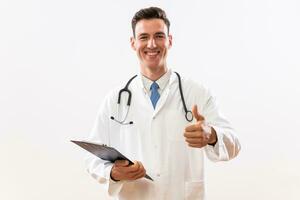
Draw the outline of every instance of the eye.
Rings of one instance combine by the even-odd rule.
[[[165,38],[165,35],[161,34],[160,34],[156,36],[157,38],[161,39]]]
[[[147,36],[140,36],[139,39],[143,41],[147,39]]]

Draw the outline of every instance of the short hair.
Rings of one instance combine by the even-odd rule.
[[[156,7],[151,7],[147,8],[141,9],[137,12],[136,12],[132,19],[131,23],[132,27],[133,35],[135,38],[135,29],[136,25],[140,20],[147,19],[162,19],[166,25],[167,27],[168,33],[169,35],[170,23],[170,22],[166,15],[165,11],[160,8]]]

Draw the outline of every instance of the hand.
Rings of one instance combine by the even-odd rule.
[[[205,118],[200,114],[199,113],[196,105],[194,105],[192,109],[192,113],[195,119],[196,119],[196,123],[191,125],[188,125],[185,129],[185,131],[184,136],[186,141],[190,147],[201,148],[207,145],[208,144],[212,144],[216,142],[217,138],[215,130],[211,127],[205,124]]]
[[[126,160],[116,160],[114,164],[111,171],[111,177],[112,179],[117,181],[122,180],[135,180],[144,177],[146,173],[146,171],[143,166],[141,162],[137,161],[133,162],[135,163],[131,165],[128,164],[130,163]]]

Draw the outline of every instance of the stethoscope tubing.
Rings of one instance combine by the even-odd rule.
[[[128,88],[133,79],[137,77],[137,75],[136,75],[129,79],[129,80],[126,84],[126,86],[119,91],[117,104],[119,105],[121,103],[122,93],[128,93],[127,106],[128,107],[127,112],[124,119],[123,120],[119,120],[115,119],[116,118],[112,116],[109,118],[123,125],[133,124],[133,121],[127,122],[125,122],[131,103],[132,94],[130,90]],[[193,119],[193,115],[191,111],[187,109],[187,108],[183,94],[181,79],[179,73],[175,72],[173,72],[177,75],[179,84],[179,90],[181,99],[185,113],[185,117],[188,122],[191,122]]]
[[[191,122],[193,119],[193,115],[191,111],[187,109],[185,101],[183,94],[182,86],[181,82],[181,78],[179,74],[180,73],[175,72],[173,72],[177,75],[179,84],[179,89],[181,98],[185,113],[185,117],[188,122]],[[192,117],[189,117],[190,116]]]

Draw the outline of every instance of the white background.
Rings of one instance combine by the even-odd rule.
[[[61,0],[44,1],[40,0],[0,0],[0,200],[58,200],[105,199],[105,194],[96,182],[86,173],[83,159],[85,152],[68,140],[85,138],[91,130],[99,105],[108,91],[137,72],[139,68],[135,52],[131,50],[129,43],[131,32],[130,21],[133,15],[138,9],[152,5],[163,6],[170,18],[174,44],[169,55],[169,66],[183,75],[205,83],[217,96],[221,109],[237,130],[243,148],[238,158],[226,163],[215,163],[207,162],[206,171],[208,199],[214,200],[225,199],[239,200],[266,199],[279,200],[286,199],[293,200],[300,199],[300,155],[299,133],[300,71],[300,3],[296,0],[249,0],[177,1],[131,1]]]

